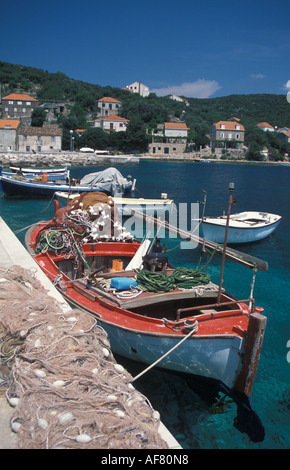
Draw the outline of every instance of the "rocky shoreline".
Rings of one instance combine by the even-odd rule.
[[[108,156],[91,153],[72,152],[68,151],[64,151],[57,153],[39,153],[7,152],[0,153],[0,165],[4,168],[9,168],[10,166],[33,167],[50,167],[107,165],[113,166],[117,164],[138,164],[140,160],[151,161],[194,162],[208,162],[231,163],[278,164],[282,162],[251,162],[242,158],[227,159],[215,158],[201,158],[200,153],[189,153],[174,155],[156,155],[144,154],[136,156],[134,155],[113,155]]]

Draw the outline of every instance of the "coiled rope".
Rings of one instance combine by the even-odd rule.
[[[137,274],[137,278],[138,286],[144,290],[148,292],[166,292],[176,289],[174,288],[185,289],[191,289],[197,286],[208,284],[210,281],[210,275],[201,271],[196,269],[182,268],[176,268],[170,276],[168,276],[164,273],[157,272],[153,272],[146,270],[139,271]]]

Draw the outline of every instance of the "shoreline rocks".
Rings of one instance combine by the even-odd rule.
[[[113,166],[121,164],[138,164],[141,160],[148,161],[195,162],[211,162],[224,163],[271,164],[288,163],[286,162],[273,162],[267,161],[261,162],[244,160],[246,158],[237,158],[225,159],[216,155],[214,159],[208,155],[204,156],[199,152],[185,153],[172,155],[153,155],[148,153],[136,156],[132,155],[115,155],[111,156],[99,155],[92,153],[85,153],[77,152],[64,151],[57,153],[35,153],[13,152],[0,152],[0,166],[7,169],[11,166],[32,167],[40,167],[87,166],[102,165]]]

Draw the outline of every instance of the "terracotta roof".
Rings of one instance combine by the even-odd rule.
[[[104,118],[99,118],[95,120],[97,121],[127,121],[129,120],[116,115],[112,115]]]
[[[121,103],[121,101],[115,99],[110,97],[104,97],[100,99],[99,98],[98,102],[108,102]]]
[[[290,132],[284,132],[286,131],[279,133],[282,134],[288,137],[290,137]]]
[[[0,128],[3,129],[10,127],[10,129],[17,129],[20,123],[20,120],[10,119],[0,119]]]
[[[29,95],[25,94],[19,94],[13,93],[4,97],[2,97],[2,100],[15,100],[32,101],[37,101],[37,100]]]
[[[189,129],[186,124],[187,123],[177,123],[165,122],[164,124],[166,129]]]
[[[226,130],[245,130],[243,126],[243,125],[235,123],[237,122],[228,121],[220,121],[212,125],[216,127],[216,129],[222,129],[221,125],[222,127],[222,125],[226,126],[223,128]],[[236,126],[239,126],[240,128],[241,129],[237,129]]]
[[[259,127],[265,127],[272,128],[274,127],[266,122],[262,122],[256,125]]]

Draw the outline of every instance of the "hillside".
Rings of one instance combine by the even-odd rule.
[[[120,88],[105,87],[71,79],[61,72],[53,73],[30,67],[0,62],[0,73],[1,93],[2,97],[13,92],[24,92],[30,94],[38,99],[40,103],[55,102],[64,102],[64,112],[60,115],[56,115],[56,122],[65,129],[90,128],[89,122],[96,117],[96,101],[104,96],[110,96],[122,102],[121,116],[130,120],[134,133],[138,129],[143,133],[147,129],[155,129],[158,125],[170,120],[185,121],[190,129],[190,137],[199,145],[205,146],[208,142],[207,135],[210,131],[212,124],[220,120],[227,120],[234,116],[240,119],[246,130],[250,132],[257,123],[266,121],[273,126],[282,127],[290,127],[290,107],[285,95],[260,94],[252,95],[234,95],[207,99],[187,98],[189,106],[165,97],[157,97],[154,93],[144,98]],[[142,145],[147,145],[143,139]],[[104,142],[104,146],[109,143]]]

